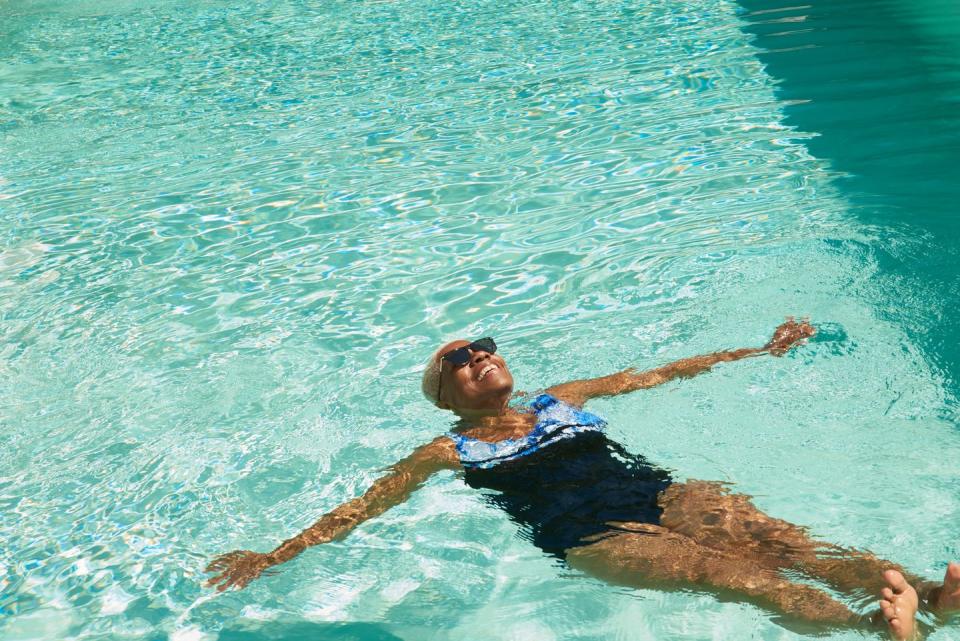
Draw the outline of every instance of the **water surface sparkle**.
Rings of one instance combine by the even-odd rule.
[[[412,447],[449,428],[449,419],[420,399],[417,376],[428,351],[446,337],[494,335],[524,390],[727,347],[763,344],[785,314],[808,314],[825,325],[821,339],[781,360],[760,359],[724,366],[707,376],[595,404],[621,442],[685,477],[730,480],[770,513],[808,526],[826,540],[870,549],[931,577],[956,557],[960,505],[954,489],[960,443],[942,380],[906,332],[877,309],[918,294],[882,273],[871,249],[892,239],[856,220],[830,166],[806,151],[811,135],[784,124],[784,109],[736,5],[729,2],[426,3],[177,1],[72,3],[26,0],[0,5],[0,538],[0,634],[5,639],[165,639],[185,641],[311,638],[414,639],[592,639],[813,639],[808,630],[787,629],[768,611],[704,594],[621,590],[562,569],[517,535],[517,527],[451,474],[437,475],[409,501],[339,542],[311,550],[243,591],[215,596],[201,586],[203,565],[215,554],[237,548],[266,550],[357,493]],[[901,454],[896,484],[877,491],[890,477],[889,452]],[[829,639],[863,639],[860,632],[833,632]],[[956,625],[929,636],[948,640]]]

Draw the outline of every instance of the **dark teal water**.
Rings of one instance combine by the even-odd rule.
[[[740,0],[766,70],[779,81],[777,93],[785,102],[785,122],[803,131],[819,134],[806,142],[808,149],[841,173],[834,182],[844,190],[860,220],[876,229],[878,240],[862,248],[879,262],[885,279],[909,285],[916,298],[891,300],[881,312],[907,329],[925,351],[930,362],[937,364],[955,397],[960,391],[960,325],[955,317],[960,310],[960,3],[944,0],[909,2],[904,0],[852,1],[811,0],[802,4],[785,0]]]

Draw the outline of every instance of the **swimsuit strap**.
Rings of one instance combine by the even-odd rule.
[[[548,424],[562,424],[572,426],[602,428],[606,426],[606,421],[598,416],[560,400],[550,394],[544,393],[537,396],[530,404],[537,416],[537,426]]]
[[[502,462],[531,454],[543,447],[561,439],[571,438],[580,433],[590,431],[594,432],[602,431],[607,423],[598,416],[572,406],[549,394],[544,393],[537,396],[530,404],[538,419],[533,429],[522,437],[494,442],[489,442],[455,433],[448,435],[455,443],[461,462],[465,467],[488,468]]]

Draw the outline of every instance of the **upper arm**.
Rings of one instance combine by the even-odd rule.
[[[389,468],[389,473],[374,482],[360,500],[377,511],[402,502],[434,473],[446,469],[456,469],[459,465],[459,458],[453,441],[446,437],[439,437],[432,442],[420,447],[408,456]]]
[[[572,405],[581,406],[589,399],[602,396],[609,396],[654,386],[663,381],[656,370],[645,372],[636,372],[632,368],[606,376],[573,381],[554,386],[545,391],[563,401]]]
[[[394,472],[406,472],[418,477],[423,476],[424,480],[432,474],[443,469],[456,469],[459,465],[459,457],[454,443],[449,437],[441,436],[429,443],[418,448],[411,454],[399,462],[391,468]]]

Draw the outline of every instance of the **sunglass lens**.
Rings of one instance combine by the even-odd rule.
[[[469,347],[475,351],[483,351],[492,354],[496,352],[497,347],[493,339],[489,337],[485,337],[473,342]]]
[[[450,352],[444,355],[443,359],[449,362],[455,366],[462,366],[469,362],[470,358],[470,354],[467,347],[461,347]]]

